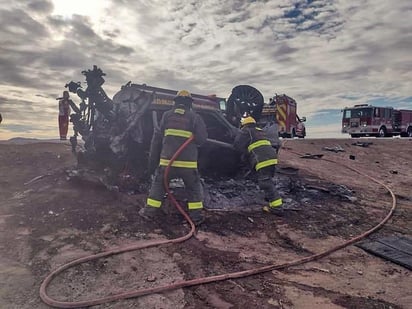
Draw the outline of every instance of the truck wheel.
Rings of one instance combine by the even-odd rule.
[[[381,127],[379,130],[378,137],[385,137],[387,136],[387,132],[385,127]]]

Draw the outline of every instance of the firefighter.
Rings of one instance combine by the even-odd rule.
[[[186,147],[173,163],[169,171],[169,180],[175,178],[180,178],[184,181],[186,195],[188,203],[189,215],[195,224],[200,224],[203,220],[203,191],[197,166],[198,151],[198,147],[206,141],[207,137],[207,132],[205,124],[201,117],[191,109],[193,100],[191,94],[186,90],[179,91],[174,99],[174,107],[170,110],[164,113],[159,126],[159,129],[155,130],[152,139],[149,158],[149,170],[150,174],[154,173],[152,185],[147,200],[146,206],[138,213],[147,219],[152,219],[158,214],[165,195],[165,191],[163,179],[166,167],[172,157],[179,148],[189,137],[194,136],[194,140],[190,143]]]
[[[63,96],[59,101],[59,113],[58,120],[59,126],[60,140],[66,140],[67,138],[68,129],[69,123],[70,107],[73,103],[70,98],[69,93],[68,91],[63,91]]]
[[[268,140],[264,131],[256,126],[256,120],[252,117],[248,116],[241,119],[241,129],[234,141],[234,148],[247,157],[252,169],[256,171],[259,188],[265,192],[265,199],[269,204],[263,208],[264,211],[276,213],[282,204],[282,199],[276,189],[272,179],[275,173],[275,169],[277,162],[277,153],[276,149],[272,147],[271,142]]]

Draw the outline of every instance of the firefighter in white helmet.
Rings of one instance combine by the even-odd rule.
[[[246,156],[250,164],[252,169],[256,170],[259,188],[265,192],[265,199],[269,204],[263,208],[264,211],[276,213],[282,204],[282,199],[276,189],[272,179],[274,177],[276,164],[278,163],[276,149],[272,147],[271,142],[268,140],[264,131],[256,126],[256,120],[252,117],[248,116],[241,119],[241,129],[234,142],[234,148]]]

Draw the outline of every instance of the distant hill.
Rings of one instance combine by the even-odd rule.
[[[68,140],[66,141],[61,141],[58,139],[43,139],[29,138],[15,137],[17,138],[12,138],[8,140],[0,140],[0,144],[10,144],[19,145],[26,144],[43,142],[52,143],[62,143],[69,142]]]

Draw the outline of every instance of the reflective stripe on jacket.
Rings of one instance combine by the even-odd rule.
[[[277,164],[278,163],[276,150],[273,148],[269,140],[267,140],[266,136],[264,131],[252,124],[244,126],[236,137],[234,144],[235,149],[239,151],[248,155],[249,161],[253,167],[257,171],[265,167]]]
[[[173,162],[172,166],[183,168],[197,168],[198,149],[197,148],[205,142],[207,138],[207,130],[202,118],[193,111],[178,107],[174,107],[173,109],[164,113],[160,125],[160,131],[155,131],[152,140],[150,155],[150,159],[156,161],[156,165],[167,166],[169,161],[184,142],[193,135],[194,137],[194,141],[186,146],[177,159]]]

